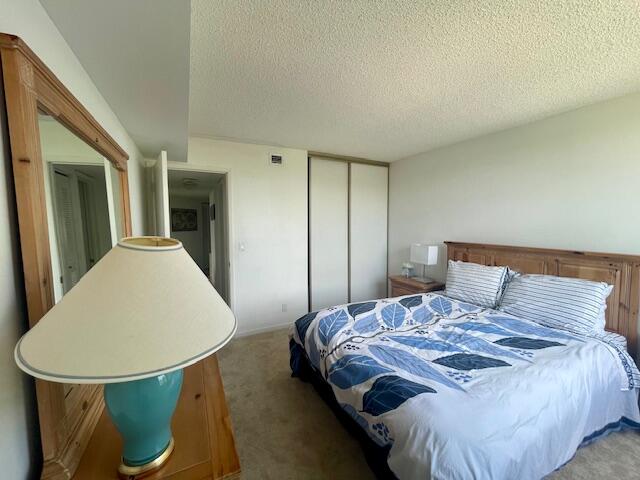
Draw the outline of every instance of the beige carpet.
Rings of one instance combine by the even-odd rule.
[[[263,479],[343,479],[356,480],[373,478],[358,443],[348,434],[310,384],[290,377],[287,329],[236,339],[219,353],[223,379],[234,427],[244,480]],[[633,432],[615,433],[578,451],[575,458],[558,472],[549,477],[554,480],[577,479],[640,479],[640,434]]]

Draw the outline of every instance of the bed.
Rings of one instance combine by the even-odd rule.
[[[540,273],[606,281],[614,286],[607,309],[607,334],[596,336],[581,335],[547,327],[494,310],[454,300],[436,292],[338,306],[307,314],[295,322],[290,341],[292,374],[311,380],[347,426],[363,441],[375,472],[381,477],[454,479],[473,478],[511,479],[540,479],[571,460],[577,449],[614,430],[640,427],[637,390],[640,374],[627,350],[635,352],[640,261],[637,257],[449,242],[448,258],[490,265],[509,265],[524,273]]]

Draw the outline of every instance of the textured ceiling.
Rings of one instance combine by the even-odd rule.
[[[155,158],[162,149],[167,150],[170,160],[186,160],[188,129],[190,0],[39,0],[101,93],[145,157]]]
[[[390,161],[476,136],[518,125],[605,99],[640,90],[640,2],[636,0],[581,0],[425,1],[395,1],[216,0],[193,0],[191,21],[190,134],[265,143]]]

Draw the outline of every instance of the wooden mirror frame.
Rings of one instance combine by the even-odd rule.
[[[0,52],[16,200],[29,325],[33,327],[54,304],[53,282],[46,207],[43,167],[37,111],[41,110],[50,115],[110,161],[119,172],[123,227],[126,236],[131,236],[131,226],[127,171],[128,155],[100,125],[83,106],[18,36],[0,33]],[[42,479],[68,479],[73,475],[103,409],[102,385],[79,385],[78,400],[68,412],[66,408],[63,384],[48,382],[36,379],[36,389],[43,458]]]

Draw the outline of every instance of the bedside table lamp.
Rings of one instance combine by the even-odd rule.
[[[423,276],[415,278],[415,279],[424,283],[428,283],[433,281],[432,279],[425,277],[425,265],[436,265],[438,257],[438,247],[436,246],[416,243],[411,245],[410,254],[410,262],[424,265],[423,266]]]
[[[109,252],[28,332],[20,339],[15,349],[15,360],[19,367],[32,376],[49,381],[65,383],[105,384],[104,395],[107,411],[123,439],[122,461],[118,471],[125,478],[156,470],[168,459],[174,447],[170,424],[178,399],[182,383],[182,369],[210,355],[225,345],[236,332],[236,321],[231,311],[202,272],[177,240],[157,237],[133,237],[123,239]]]

